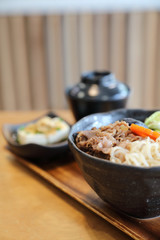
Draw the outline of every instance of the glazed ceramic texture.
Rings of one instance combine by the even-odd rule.
[[[71,88],[67,89],[66,93],[69,105],[74,115],[76,120],[78,120],[85,116],[93,113],[104,112],[116,109],[125,107],[129,96],[130,95],[130,91],[129,87],[125,84],[117,80],[114,75],[110,72],[106,71],[102,72],[92,71],[94,72],[89,72],[82,74],[80,82]]]
[[[156,167],[148,168],[131,166],[120,164],[118,164],[89,155],[77,148],[74,142],[74,134],[78,132],[78,131],[90,129],[93,127],[99,127],[103,125],[107,125],[123,118],[134,118],[138,120],[143,121],[150,115],[155,111],[135,110],[120,109],[106,113],[93,114],[83,118],[74,125],[72,127],[69,137],[69,146],[72,152],[82,171],[84,177],[88,183],[99,196],[102,199],[116,209],[128,215],[138,218],[149,218],[158,216],[160,213],[160,167]]]

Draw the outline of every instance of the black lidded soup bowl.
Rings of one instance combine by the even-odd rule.
[[[43,117],[47,116],[51,118],[58,117],[60,117],[59,116],[51,112],[49,112],[33,120],[18,124],[9,124],[7,123],[3,125],[2,130],[3,135],[7,142],[9,147],[9,150],[19,156],[33,160],[37,162],[40,160],[50,160],[54,157],[58,155],[60,155],[69,149],[67,139],[63,141],[49,145],[42,145],[34,143],[23,144],[19,144],[17,140],[17,130],[21,127],[35,122]],[[69,122],[67,124],[70,126]],[[64,119],[63,120],[66,122]]]
[[[70,107],[76,120],[78,120],[87,115],[100,112],[104,112],[114,110],[114,109],[125,108],[128,98],[130,94],[130,88],[126,84],[119,81],[115,78],[114,74],[108,71],[93,71],[89,72],[86,72],[81,75],[81,81],[77,84],[72,87],[68,88],[66,92],[67,99]]]
[[[103,125],[107,125],[123,118],[134,118],[138,120],[143,121],[155,111],[140,110],[130,109],[120,109],[109,112],[93,114],[85,117],[73,125],[68,139],[70,148],[75,158],[78,163],[83,175],[85,179],[92,188],[99,196],[102,199],[116,209],[130,216],[143,219],[155,217],[160,215],[160,167],[152,167],[148,168],[124,165],[120,164],[113,163],[90,155],[82,151],[75,145],[74,140],[74,134],[82,130],[88,130],[94,127],[98,128]]]

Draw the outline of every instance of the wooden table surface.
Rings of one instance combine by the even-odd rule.
[[[131,238],[102,219],[64,193],[41,178],[16,161],[13,155],[9,151],[5,149],[6,143],[5,139],[3,137],[1,131],[0,136],[0,239],[3,240],[70,240],[111,240],[115,239],[120,240],[126,240]],[[0,128],[5,123],[19,123],[30,120],[40,116],[48,111],[6,112],[1,110],[0,115]],[[72,115],[68,110],[54,111],[72,123],[74,122]]]

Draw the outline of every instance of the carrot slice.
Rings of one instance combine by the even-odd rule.
[[[160,133],[155,131],[153,131],[150,129],[145,128],[141,126],[135,124],[131,124],[130,129],[132,132],[138,135],[143,137],[147,137],[147,136],[154,140],[156,140],[159,136],[160,138]]]

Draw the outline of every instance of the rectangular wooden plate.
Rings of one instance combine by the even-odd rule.
[[[64,161],[64,157],[58,158],[51,161],[45,161],[31,162],[22,158],[16,156],[16,159],[24,165],[36,173],[67,194],[104,219],[116,227],[130,236],[134,239],[143,240],[156,240],[160,239],[160,217],[144,220],[131,218],[118,212],[111,207],[107,204],[102,201],[86,182],[83,177],[77,164],[73,159],[71,154],[69,152]]]

